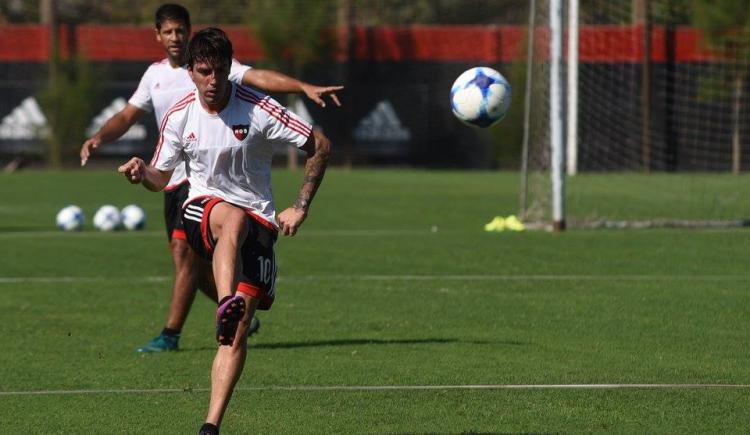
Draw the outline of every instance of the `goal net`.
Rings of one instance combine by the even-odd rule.
[[[562,57],[557,78],[561,86],[559,111],[563,127],[556,133],[550,128],[554,106],[551,94],[553,67],[550,0],[535,0],[530,15],[528,78],[521,212],[526,222],[545,226],[552,222],[553,193],[551,151],[555,134],[562,140],[563,202],[565,224],[574,227],[734,226],[745,224],[744,218],[750,217],[748,179],[744,174],[750,162],[746,147],[749,138],[747,77],[750,66],[748,29],[732,22],[731,11],[708,18],[690,2],[671,0],[636,0],[632,1],[580,0],[577,25],[571,25],[569,0],[561,0]],[[577,63],[569,69],[569,36],[578,33]],[[568,82],[577,75],[577,85]]]

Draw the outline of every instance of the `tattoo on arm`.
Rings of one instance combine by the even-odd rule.
[[[306,212],[309,208],[311,202],[316,192],[322,181],[325,171],[327,162],[312,156],[314,157],[308,159],[305,168],[305,177],[297,198],[293,204],[294,208],[302,210]]]
[[[293,206],[293,208],[302,210],[306,211],[309,207],[309,200],[298,197],[294,202],[292,206]]]
[[[314,196],[322,181],[325,173],[330,152],[329,147],[327,143],[327,139],[323,138],[326,142],[325,146],[319,148],[317,145],[321,138],[316,138],[316,152],[306,160],[304,172],[304,180],[297,197],[292,206],[297,209],[307,212]]]

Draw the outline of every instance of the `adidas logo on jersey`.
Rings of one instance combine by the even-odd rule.
[[[411,134],[410,130],[402,125],[393,107],[389,101],[382,101],[377,104],[375,108],[359,122],[354,131],[355,138],[360,141],[380,141],[403,142],[407,141],[411,139]]]
[[[184,138],[184,141],[187,142],[192,142],[197,140],[197,136],[193,133],[195,132],[191,132],[188,136]]]
[[[0,121],[0,139],[30,140],[35,139],[45,139],[49,137],[50,133],[46,118],[34,97],[26,97],[22,102]]]
[[[95,117],[87,129],[86,134],[90,137],[94,135],[106,122],[106,121],[126,107],[127,103],[125,99],[121,97],[119,97],[114,100]],[[143,125],[136,123],[122,136],[117,140],[133,140],[138,141],[146,139],[147,135],[146,129]]]

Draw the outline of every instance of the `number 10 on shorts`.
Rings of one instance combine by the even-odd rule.
[[[273,265],[272,260],[268,258],[263,256],[258,256],[257,259],[259,263],[259,279],[262,283],[266,285],[270,284],[271,280],[273,276]]]

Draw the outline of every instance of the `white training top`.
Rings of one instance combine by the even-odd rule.
[[[278,227],[271,186],[271,166],[274,145],[293,145],[299,148],[305,144],[312,132],[312,126],[297,115],[291,112],[270,97],[249,88],[232,84],[231,96],[227,106],[218,114],[209,114],[201,105],[197,89],[188,94],[169,110],[161,127],[160,138],[151,165],[165,172],[181,166],[183,159],[187,161],[190,187],[188,202],[197,197],[215,196],[233,204],[249,209],[260,217]]]
[[[189,75],[186,64],[174,69],[170,64],[167,58],[163,60],[152,64],[143,75],[138,87],[128,102],[146,112],[154,112],[158,126],[161,127],[164,116],[169,109],[190,91],[195,89],[195,85]],[[251,68],[233,59],[229,77],[230,81],[240,84],[244,73]],[[187,177],[184,165],[176,167],[166,189],[170,190],[185,181]]]

